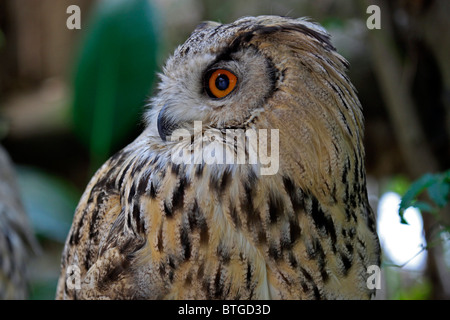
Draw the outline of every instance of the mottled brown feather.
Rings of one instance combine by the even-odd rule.
[[[210,23],[202,24],[167,62],[159,89],[146,116],[147,128],[136,140],[109,160],[93,177],[79,203],[63,255],[57,298],[68,299],[360,299],[370,298],[374,292],[366,286],[368,265],[379,265],[380,254],[373,213],[368,203],[364,168],[363,123],[361,107],[353,87],[345,73],[348,63],[335,51],[325,30],[307,21],[271,16],[243,18],[229,25]],[[258,171],[259,165],[243,164],[235,165],[172,163],[171,154],[177,152],[182,142],[173,142],[157,131],[190,127],[195,119],[203,122],[202,132],[207,128],[222,132],[228,129],[279,129],[279,170],[273,175],[263,175]],[[221,101],[209,98],[202,89],[204,74],[215,66],[231,68],[241,76],[238,89]],[[79,269],[80,287],[73,289],[74,266]],[[171,126],[157,127],[162,115]],[[195,132],[187,144],[196,144]],[[275,141],[271,136],[267,146]],[[244,151],[249,156],[249,146]]]

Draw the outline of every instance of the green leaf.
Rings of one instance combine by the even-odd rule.
[[[400,216],[400,223],[403,224],[407,225],[409,224],[405,218],[404,217],[404,211],[399,214]]]
[[[401,223],[406,224],[408,223],[404,218],[404,212],[408,207],[413,206],[424,212],[428,212],[437,215],[439,210],[434,206],[426,202],[418,201],[417,197],[426,190],[430,198],[437,206],[441,208],[447,205],[449,201],[450,189],[450,169],[445,172],[436,174],[426,174],[412,184],[402,198],[399,208],[399,212]]]
[[[418,195],[435,182],[435,178],[433,174],[426,174],[412,184],[408,190],[402,198],[399,209],[401,213],[402,212],[409,207],[412,206]]]
[[[450,188],[450,183],[446,182],[445,181],[442,177],[438,177],[441,179],[439,179],[433,184],[428,188],[428,193],[430,197],[440,208],[445,207],[449,200]]]
[[[413,205],[413,207],[417,208],[418,209],[422,212],[426,212],[435,214],[437,211],[437,209],[430,204],[426,202],[420,201],[415,201]]]
[[[148,0],[109,0],[99,2],[89,23],[85,28],[86,33],[75,68],[74,80],[73,115],[74,130],[84,143],[90,150],[92,167],[97,168],[111,153],[114,149],[120,147],[138,125],[143,112],[143,108],[151,92],[157,66],[157,52],[158,48],[157,31],[157,15]]]

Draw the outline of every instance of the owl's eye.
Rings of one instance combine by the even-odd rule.
[[[232,92],[236,86],[237,82],[237,77],[231,72],[225,69],[217,69],[209,73],[206,79],[205,83],[206,91],[210,97],[215,98],[223,98]]]

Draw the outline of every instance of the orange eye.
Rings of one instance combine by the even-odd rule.
[[[206,90],[209,95],[214,98],[222,98],[226,96],[233,91],[236,86],[237,82],[237,78],[234,74],[227,70],[223,69],[218,69],[211,72],[207,81],[206,86]]]

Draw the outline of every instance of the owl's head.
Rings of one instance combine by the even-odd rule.
[[[169,138],[174,130],[182,128],[192,130],[194,121],[201,121],[203,130],[212,129],[278,129],[280,134],[280,160],[286,162],[282,170],[290,170],[290,161],[301,162],[301,166],[312,175],[318,175],[320,170],[330,171],[335,161],[346,161],[340,155],[344,150],[348,153],[360,148],[362,132],[362,117],[360,105],[352,85],[345,74],[347,63],[335,50],[330,41],[329,36],[323,28],[304,19],[295,19],[275,16],[243,17],[230,25],[207,22],[199,25],[184,44],[178,47],[164,68],[158,92],[146,117],[148,129],[162,147],[173,145]]]

